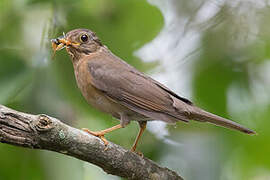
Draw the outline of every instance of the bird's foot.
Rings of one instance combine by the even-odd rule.
[[[130,151],[135,153],[140,156],[143,157],[143,153],[138,151],[136,151],[136,145],[133,145],[131,149],[130,150]]]
[[[117,125],[112,127],[101,131],[96,131],[98,132],[91,131],[85,128],[81,129],[84,131],[90,134],[98,137],[103,141],[105,146],[106,146],[105,150],[107,150],[108,141],[105,139],[104,135],[115,130],[124,127],[120,124]]]
[[[133,146],[130,150],[132,152],[136,152],[136,147]]]
[[[130,151],[133,152],[142,157],[144,157],[143,153],[138,151],[134,151],[136,150],[132,147]]]
[[[108,142],[104,136],[106,133],[105,133],[101,131],[102,132],[96,131],[98,132],[87,130],[89,129],[83,128],[82,130],[86,132],[87,132],[87,133],[100,138],[103,142],[106,147],[108,145]],[[108,148],[104,148],[106,149]]]

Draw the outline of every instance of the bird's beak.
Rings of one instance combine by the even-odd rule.
[[[74,43],[68,40],[67,40],[65,35],[64,35],[62,36],[61,36],[55,39],[51,39],[51,43],[53,51],[54,51],[53,56],[55,55],[55,52],[60,50],[68,46],[80,45],[78,43]]]
[[[62,49],[66,46],[72,43],[70,43],[70,42],[66,40],[64,36],[60,36],[60,37],[51,40],[52,48],[55,54],[55,52]]]

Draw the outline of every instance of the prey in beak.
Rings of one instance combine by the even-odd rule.
[[[64,32],[63,35],[55,39],[51,39],[51,43],[53,51],[53,58],[55,55],[56,51],[62,50],[64,48],[71,45],[80,45],[77,43],[73,43],[66,39],[66,36]]]

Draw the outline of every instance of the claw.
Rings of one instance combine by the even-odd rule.
[[[103,142],[106,147],[108,144],[108,142],[104,136],[106,134],[103,133],[91,131],[85,128],[81,129],[86,132],[87,132],[87,133],[100,138]]]
[[[103,142],[105,146],[105,150],[104,148],[105,152],[107,149],[108,142],[105,138],[104,135],[110,132],[123,127],[121,124],[119,124],[117,125],[112,127],[101,131],[96,131],[98,132],[91,131],[85,128],[81,129],[84,131],[90,134],[100,138]]]
[[[98,137],[103,141],[105,146],[109,145],[108,144],[108,142],[104,136],[105,135],[102,135]]]

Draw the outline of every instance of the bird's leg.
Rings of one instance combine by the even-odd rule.
[[[143,122],[139,122],[140,128],[140,130],[133,145],[131,149],[132,152],[135,152],[138,142],[144,131],[146,129],[147,121],[141,121]]]
[[[108,133],[117,129],[119,129],[123,127],[120,123],[119,125],[114,126],[110,128],[100,131],[96,131],[96,132],[88,130],[89,129],[83,128],[82,130],[90,134],[98,137],[103,141],[105,146],[109,143],[108,142],[105,138],[104,135]]]

